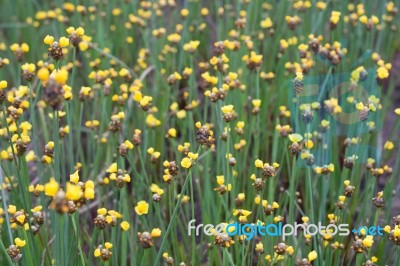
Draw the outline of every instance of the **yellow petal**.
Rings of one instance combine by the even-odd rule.
[[[296,143],[301,141],[303,138],[300,134],[294,133],[296,134],[291,134],[288,136],[290,140],[291,141]]]

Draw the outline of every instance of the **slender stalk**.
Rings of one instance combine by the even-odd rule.
[[[81,247],[80,239],[77,228],[75,220],[75,217],[72,215],[70,215],[73,227],[74,232],[77,238],[77,245],[79,253],[79,254],[81,265],[85,266],[84,258],[84,254]]]
[[[7,251],[4,245],[3,241],[0,241],[0,247],[3,252],[4,255],[4,259],[5,257],[8,263],[8,265],[16,265],[11,259],[7,252]]]
[[[173,227],[178,214],[179,209],[182,203],[182,199],[187,189],[189,183],[192,178],[192,169],[189,169],[188,173],[186,177],[180,194],[181,194],[176,204],[172,215],[166,231],[164,235],[158,252],[155,261],[154,266],[158,265],[165,245],[169,234]]]
[[[13,241],[13,237],[10,224],[10,220],[9,215],[7,209],[7,205],[6,201],[7,199],[5,193],[5,189],[1,189],[1,192],[3,207],[6,219],[7,230],[10,241],[11,244]],[[0,184],[4,184],[3,176],[3,172],[1,168],[0,169]],[[1,240],[0,242],[2,242]]]

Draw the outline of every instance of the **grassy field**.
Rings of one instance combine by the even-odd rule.
[[[399,187],[400,167],[399,128],[400,104],[397,99],[399,80],[392,65],[400,44],[398,2],[365,0],[357,1],[286,1],[237,0],[233,1],[169,0],[146,1],[128,0],[46,1],[1,0],[0,6],[0,265],[319,265],[400,265],[400,228]],[[194,218],[197,224],[256,224],[349,225],[349,229],[376,226],[383,228],[381,235],[361,230],[341,236],[331,230],[315,235],[300,233],[295,236],[230,236],[232,231],[188,236],[188,223]]]

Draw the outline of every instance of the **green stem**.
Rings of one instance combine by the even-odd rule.
[[[6,259],[9,265],[15,265],[15,263],[13,263],[10,257],[7,252],[7,250],[4,245],[3,241],[0,241],[0,247],[4,254],[4,256]]]
[[[195,219],[195,214],[194,197],[194,193],[193,178],[190,178],[190,182],[191,200],[191,213],[192,219]],[[195,243],[196,238],[194,237],[192,237],[192,249],[191,251],[192,255],[192,259],[191,263],[193,266],[195,261],[196,247],[196,241]],[[183,196],[182,194],[181,196]]]
[[[229,261],[230,265],[235,265],[232,258],[227,249],[228,248],[224,248],[223,251],[227,258],[228,258],[228,263]]]
[[[9,214],[8,215],[6,200],[5,189],[1,189],[1,193],[3,205],[3,207],[6,218],[7,229],[10,241],[11,244],[13,241],[12,231],[11,230]],[[0,184],[4,184],[3,177],[3,173],[1,167],[0,169]]]
[[[154,265],[154,266],[159,265],[159,263],[163,250],[164,247],[167,241],[168,236],[174,224],[180,207],[182,202],[183,196],[185,193],[187,189],[189,182],[190,179],[192,179],[192,169],[189,169],[189,171],[187,175],[180,194],[181,195],[178,200],[177,204],[176,204],[169,224],[165,233],[155,260]]]
[[[77,238],[77,243],[81,265],[85,265],[84,258],[84,252],[83,254],[80,242],[80,236],[78,235],[77,228],[75,220],[75,217],[71,216],[70,216],[71,218],[74,231],[75,234]]]
[[[22,230],[24,238],[27,241],[27,244],[24,250],[26,250],[26,259],[28,263],[28,265],[33,265],[33,261],[32,261],[33,259],[31,255],[31,245],[34,243],[28,243],[29,242],[27,234],[25,229],[23,226]]]

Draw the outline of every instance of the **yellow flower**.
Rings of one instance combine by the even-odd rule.
[[[145,201],[139,201],[135,207],[135,212],[139,215],[148,214],[149,204]]]
[[[77,35],[82,36],[83,36],[85,32],[83,28],[81,27],[76,28],[75,30],[77,34]]]
[[[69,45],[69,39],[65,37],[61,37],[59,40],[59,44],[61,48],[66,47]]]
[[[47,196],[55,196],[59,188],[59,184],[58,183],[54,178],[50,178],[50,181],[44,185],[44,189],[46,197]]]
[[[260,26],[263,28],[266,28],[267,29],[272,27],[273,25],[273,23],[270,17],[267,17],[267,18],[263,20],[260,22]]]
[[[261,160],[257,159],[255,162],[255,166],[258,168],[263,168],[263,162]]]
[[[306,140],[308,141],[304,141],[306,142],[304,143],[306,148],[311,149],[312,149],[314,145],[312,140]]]
[[[305,216],[304,216],[300,219],[302,219],[303,223],[308,223],[309,219],[309,217]]]
[[[200,41],[196,41],[198,40],[194,41],[190,41],[190,42],[183,45],[184,52],[185,51],[190,51],[188,52],[192,53],[197,49],[200,44]]]
[[[169,137],[175,138],[177,135],[177,130],[174,128],[170,128],[167,133]]]
[[[394,147],[394,146],[393,142],[390,141],[386,141],[384,145],[384,149],[388,150],[392,150]]]
[[[332,11],[330,20],[333,24],[337,24],[338,23],[340,18],[341,12],[336,11]]]
[[[58,83],[62,85],[66,85],[65,84],[68,78],[68,71],[64,69],[63,69],[56,71],[58,70],[53,71],[52,76],[54,72],[54,80]]]
[[[160,122],[153,114],[148,114],[146,117],[146,122],[147,126],[151,128],[159,126],[161,124],[161,120]]]
[[[109,242],[106,242],[104,246],[105,246],[106,249],[110,249],[114,246]]]
[[[14,242],[17,247],[24,247],[26,245],[26,241],[24,240],[19,239],[21,238],[15,238]]]
[[[182,9],[181,12],[181,16],[184,17],[188,16],[189,14],[189,10],[187,9]]]
[[[94,252],[94,256],[96,257],[100,257],[101,256],[101,252],[99,248],[96,248]]]
[[[118,169],[117,164],[118,163],[112,163],[109,167],[106,172],[111,173],[116,173]]]
[[[295,133],[293,134],[289,134],[289,136],[288,136],[290,140],[291,141],[297,143],[303,140],[303,137],[299,134]]]
[[[260,107],[261,103],[261,100],[259,99],[253,99],[252,102],[253,106],[256,107]]]
[[[303,73],[301,72],[296,72],[296,80],[301,81],[303,80]]]
[[[213,65],[217,65],[218,61],[218,58],[215,56],[213,56],[210,60],[210,64]]]
[[[40,68],[38,72],[37,73],[38,78],[42,81],[47,81],[49,77],[49,70],[46,68]]]
[[[364,15],[359,18],[359,19],[361,23],[366,24],[368,21],[368,17],[365,15]]]
[[[317,167],[319,166],[315,167],[315,169],[314,169],[317,174],[321,174],[322,172],[322,167]]]
[[[63,86],[64,94],[64,98],[67,100],[71,100],[73,97],[72,88],[70,86],[66,85]]]
[[[371,247],[374,242],[373,240],[373,236],[369,235],[364,238],[362,242],[364,246],[368,248]]]
[[[88,42],[84,41],[83,41],[79,43],[79,47],[81,51],[86,51],[89,47],[89,46]]]
[[[159,187],[158,185],[153,183],[150,187],[151,192],[156,193],[160,195],[164,194],[164,190]]]
[[[85,122],[85,126],[91,128],[97,128],[95,127],[99,126],[100,122],[97,120],[93,120],[91,121],[87,121]]]
[[[174,33],[169,35],[168,34],[167,39],[169,42],[178,43],[181,41],[181,37],[178,33]]]
[[[130,224],[126,221],[122,221],[124,222],[121,222],[120,226],[123,231],[125,231],[129,230],[130,226]]]
[[[131,177],[127,174],[125,174],[123,178],[123,181],[127,183],[131,182]]]
[[[16,218],[19,223],[22,224],[26,221],[25,220],[26,216],[23,214],[21,215],[20,215]]]
[[[261,201],[261,198],[258,194],[254,199],[254,203],[258,205],[259,205]]]
[[[388,225],[387,224],[384,228],[384,230],[386,233],[390,233],[391,229],[392,228]]]
[[[317,255],[316,251],[311,251],[308,255],[308,261],[312,261],[316,259],[317,257]]]
[[[51,149],[55,148],[54,147],[54,142],[53,141],[49,141],[47,144],[47,146]]]
[[[368,106],[369,109],[374,112],[376,111],[376,106],[373,104],[371,102]]]
[[[8,210],[7,209],[8,213],[12,214],[12,215],[16,213],[16,206],[14,205],[9,205]]]
[[[0,82],[0,90],[2,90],[6,88],[8,84],[7,81],[3,80],[1,81]]]
[[[151,232],[151,237],[156,238],[161,236],[161,230],[158,228],[154,228]]]
[[[32,73],[36,70],[36,66],[33,64],[25,63],[25,64],[21,66],[21,68],[23,71],[27,71]]]
[[[286,249],[286,252],[290,255],[292,255],[294,252],[294,248],[292,246],[288,246]]]
[[[384,79],[388,78],[389,74],[389,72],[387,68],[383,66],[380,66],[377,70],[377,75],[379,79]]]
[[[80,94],[84,96],[88,96],[92,89],[91,88],[91,87],[82,86],[80,92]]]
[[[189,158],[185,157],[186,158],[183,158],[181,162],[181,166],[187,169],[191,167],[192,166],[192,162]]]
[[[103,215],[103,216],[107,214],[107,209],[105,208],[101,208],[97,210],[97,214],[102,215]]]
[[[245,200],[245,194],[243,193],[239,193],[237,197],[238,197],[239,200]]]
[[[256,252],[263,252],[264,250],[263,244],[261,242],[257,244],[256,244],[255,248]]]
[[[399,117],[400,115],[400,108],[396,108],[394,111]]]
[[[222,175],[218,175],[220,176],[216,176],[217,184],[219,185],[223,185],[225,181],[224,176]]]
[[[262,62],[263,56],[264,55],[258,55],[253,51],[251,51],[249,60],[251,60],[249,61],[256,64],[260,64]]]
[[[33,212],[38,212],[42,210],[42,206],[40,205],[38,206],[34,207],[36,208],[31,209],[31,213],[32,212],[35,213]]]
[[[44,43],[50,45],[54,42],[54,37],[49,35],[47,35],[44,39]]]
[[[128,69],[124,68],[123,68],[119,71],[119,75],[122,77],[125,77],[129,75],[129,73]]]
[[[198,158],[198,154],[196,153],[189,152],[188,155],[189,158],[193,160],[196,160]]]
[[[79,36],[83,36],[85,34],[85,30],[81,27],[76,28],[76,30],[74,27],[70,27],[65,31],[69,34],[73,34],[71,33],[77,32],[75,33]]]
[[[124,143],[128,149],[133,149],[134,147],[133,143],[128,140],[127,139]]]
[[[95,197],[95,192],[93,188],[85,188],[84,194],[84,198],[87,199],[94,199]]]
[[[81,199],[83,195],[83,193],[80,186],[73,184],[68,182],[66,188],[66,198],[70,200],[77,201]]]
[[[266,200],[262,200],[262,205],[263,207],[267,207],[268,203],[268,201]]]
[[[78,170],[73,173],[75,174],[70,175],[70,182],[76,184],[79,182],[79,177]]]
[[[233,105],[227,105],[222,107],[221,108],[221,109],[224,115],[225,114],[231,112],[233,112],[231,111],[235,108],[234,107]]]
[[[200,12],[202,16],[207,16],[209,14],[209,10],[206,8],[202,8]]]
[[[237,123],[237,127],[242,129],[243,127],[244,129],[245,123],[244,121],[240,121],[238,122]]]
[[[393,233],[395,237],[399,237],[400,235],[400,229],[398,225],[396,225],[394,229],[394,232]]]

